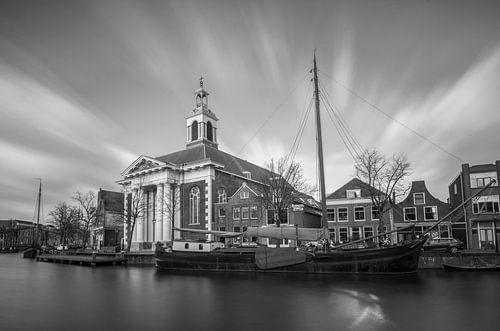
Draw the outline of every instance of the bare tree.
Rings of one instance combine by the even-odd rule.
[[[69,242],[74,240],[79,230],[79,211],[76,207],[67,205],[65,202],[60,202],[49,214],[52,218],[51,222],[56,228],[57,233],[60,238],[60,243],[64,244],[68,244]]]
[[[170,192],[168,196],[170,199],[162,199],[162,210],[164,215],[168,220],[171,226],[171,231],[170,236],[171,244],[173,244],[174,238],[174,233],[175,219],[176,215],[180,212],[181,200],[181,196],[180,192],[179,185],[176,181],[172,181],[169,188]]]
[[[126,199],[127,203],[127,207],[125,211],[124,218],[126,239],[126,251],[130,252],[133,234],[138,220],[139,218],[143,217],[144,211],[145,206],[143,200],[143,188],[145,183],[145,179],[141,176],[136,187],[132,188],[132,193],[128,193]]]
[[[96,225],[96,195],[94,191],[89,191],[86,193],[82,193],[77,190],[72,198],[77,203],[80,214],[80,228],[83,235],[83,246],[86,247],[89,241],[91,229]]]
[[[288,209],[297,198],[306,194],[310,194],[313,190],[312,186],[308,183],[304,177],[301,165],[297,162],[289,161],[285,158],[281,158],[277,160],[272,159],[266,166],[269,171],[269,176],[261,179],[266,188],[262,193],[262,199],[266,209],[274,211],[274,219],[277,226],[280,226],[287,214]]]
[[[379,214],[379,229],[383,229],[384,221],[383,215],[393,208],[398,198],[405,195],[408,191],[409,186],[405,184],[405,179],[411,174],[410,164],[405,154],[398,154],[394,155],[390,158],[388,158],[375,149],[367,150],[357,158],[355,167],[356,171],[356,175],[359,179],[368,184],[368,188],[370,192],[370,196],[373,207],[376,208]]]

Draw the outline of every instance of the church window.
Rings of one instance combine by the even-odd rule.
[[[194,141],[198,139],[198,123],[199,122],[195,121],[192,123],[191,130],[191,140]]]
[[[207,140],[212,141],[213,141],[213,129],[212,125],[210,121],[208,121],[207,124]]]
[[[217,192],[218,194],[218,203],[227,203],[227,194],[224,188],[223,187],[219,187]]]
[[[190,210],[189,221],[190,224],[199,224],[199,212],[200,192],[199,188],[195,186],[191,189],[189,199],[189,205],[190,203],[189,210]]]

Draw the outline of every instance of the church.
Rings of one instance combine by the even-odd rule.
[[[266,188],[263,179],[273,176],[269,170],[219,150],[218,145],[218,117],[208,106],[209,94],[204,88],[202,79],[200,79],[200,86],[195,92],[195,108],[186,116],[186,144],[185,149],[157,157],[141,156],[122,172],[122,179],[117,182],[122,188],[124,195],[125,213],[136,213],[137,219],[131,238],[131,251],[155,249],[153,244],[157,242],[167,243],[174,239],[193,239],[224,240],[212,234],[178,231],[173,228],[180,228],[196,231],[202,230],[206,232],[215,231],[243,232],[249,227],[258,227],[274,223],[274,211],[268,211],[262,197],[262,192]],[[318,203],[309,197],[305,196],[296,200],[288,212],[283,226],[319,227],[320,221]],[[124,243],[128,243],[127,232],[125,228],[124,235]],[[265,244],[274,244],[267,238]],[[281,244],[286,245],[289,243],[285,240]],[[244,240],[257,240],[256,237]],[[237,243],[241,238],[234,238]]]

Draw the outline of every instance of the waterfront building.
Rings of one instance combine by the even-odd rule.
[[[123,246],[124,204],[124,194],[121,192],[117,192],[99,189],[97,197],[96,222],[95,226],[92,231],[91,242],[93,247],[100,249],[101,247],[118,246]]]
[[[371,192],[378,191],[357,178],[353,178],[348,182],[334,192],[328,195],[326,199],[327,205],[327,215],[330,238],[333,242],[340,243],[344,243],[364,238],[370,237],[379,233],[380,217],[378,210],[373,205],[370,196]],[[383,232],[392,230],[391,221],[391,210],[383,215]],[[384,193],[378,192],[382,195]]]
[[[395,229],[406,227],[411,224],[416,225],[412,229],[397,231],[397,238],[398,242],[414,239],[415,235],[423,233],[439,221],[451,211],[448,203],[440,200],[432,195],[428,190],[423,180],[412,182],[410,191],[403,201],[399,202],[393,209],[393,216]],[[447,218],[430,232],[431,237],[447,237],[451,236],[451,219]]]
[[[35,237],[37,232],[36,229],[37,225],[36,222],[16,219],[0,220],[0,251],[18,250],[26,248],[33,245],[37,241]],[[38,243],[42,245],[55,245],[57,242],[57,235],[54,226],[49,224],[39,224],[38,237]]]
[[[500,161],[498,160],[493,164],[483,164],[470,166],[469,164],[462,164],[461,171],[448,187],[450,206],[453,210],[455,208],[478,192],[493,180],[496,182],[490,186],[471,201],[463,206],[453,217],[453,236],[464,241],[468,248],[490,250],[497,249],[500,238],[500,225],[499,202],[500,190],[498,184],[498,175],[500,171]]]
[[[240,232],[249,226],[261,226],[269,224],[268,219],[275,217],[274,212],[268,210],[262,200],[262,192],[267,188],[265,182],[275,176],[266,169],[230,154],[222,151],[218,147],[218,118],[208,105],[208,94],[200,79],[200,88],[195,91],[195,108],[186,116],[186,145],[185,149],[157,157],[141,156],[135,161],[121,174],[123,179],[117,182],[123,187],[125,212],[131,213],[139,207],[137,223],[132,235],[131,250],[151,250],[156,242],[168,243],[172,238],[197,239],[206,239],[206,234],[177,231],[173,228],[182,228],[196,230]],[[297,224],[313,227],[320,226],[319,215],[314,213],[314,204],[299,200],[296,204],[303,205],[302,209],[294,205],[295,210],[287,212],[287,222],[282,226],[293,226]],[[214,235],[208,235],[208,239],[218,240]],[[317,222],[308,220],[317,217]]]

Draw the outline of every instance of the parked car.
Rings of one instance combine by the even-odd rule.
[[[454,238],[442,238],[436,237],[438,238],[429,238],[425,243],[423,247],[424,251],[431,250],[439,250],[454,253],[458,252],[458,250],[464,249],[464,243]]]

